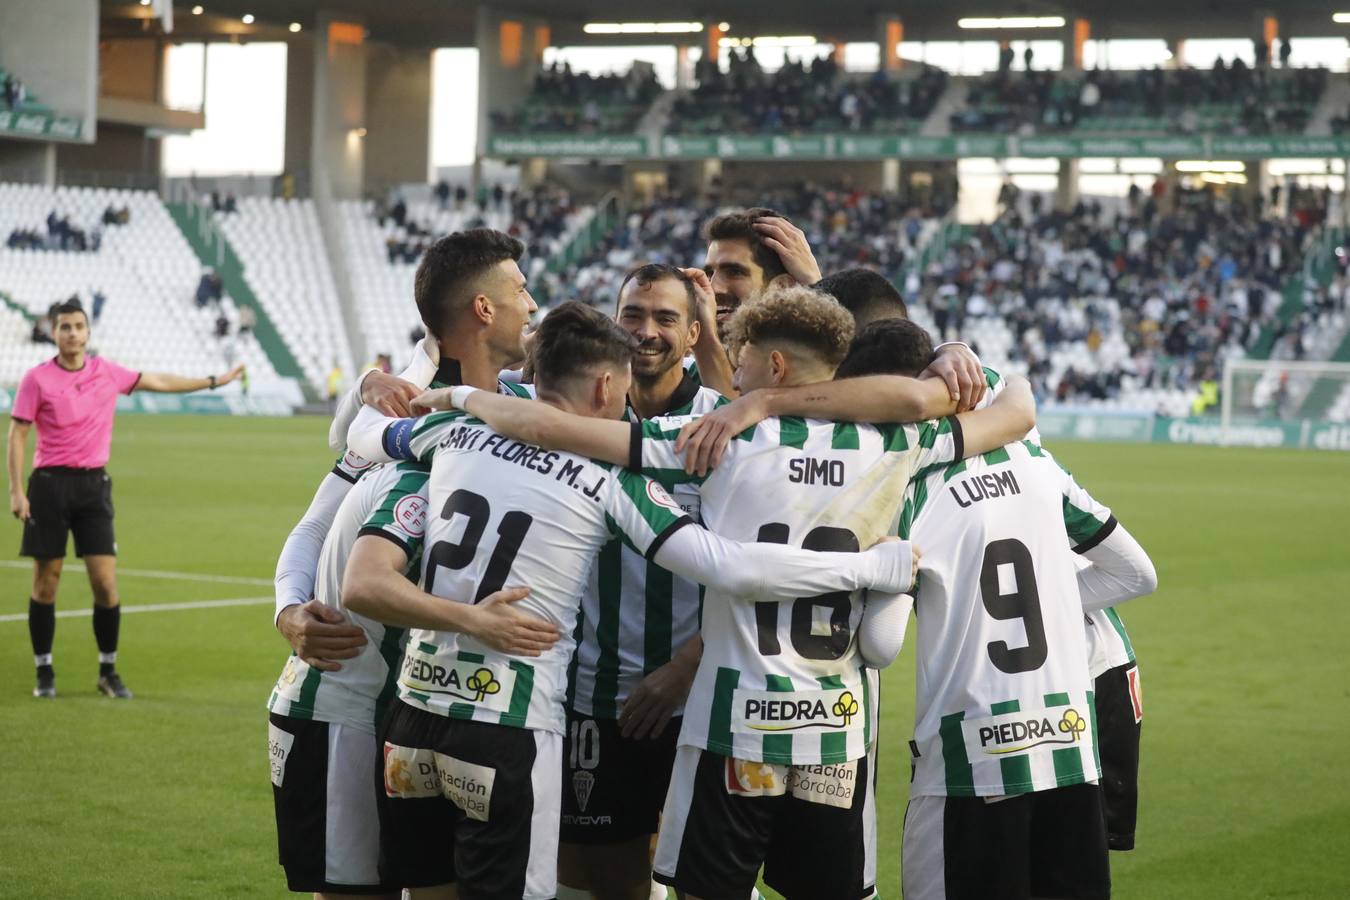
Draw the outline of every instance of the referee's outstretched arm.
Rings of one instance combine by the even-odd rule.
[[[182,393],[215,388],[230,383],[241,375],[245,367],[241,363],[222,376],[211,375],[204,378],[194,378],[165,373],[143,372],[134,389],[156,392]]]

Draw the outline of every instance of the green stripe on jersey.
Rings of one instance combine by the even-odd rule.
[[[383,502],[370,516],[365,523],[365,527],[384,528],[394,523],[394,510],[400,500],[421,490],[429,479],[429,469],[418,463],[401,463],[397,469],[403,473],[395,484],[385,493]]]
[[[607,543],[602,547],[597,559],[599,606],[598,619],[595,625],[595,637],[597,649],[596,672],[592,703],[592,714],[597,718],[617,719],[617,704],[619,657],[620,616],[622,585],[622,542],[615,540]]]
[[[1002,380],[999,374],[993,370],[986,367],[983,370],[986,382],[989,388],[992,389],[996,387],[998,383]]]
[[[880,424],[875,426],[883,438],[883,447],[886,452],[901,452],[909,449],[909,443],[904,426],[896,424]]]
[[[847,735],[843,733],[821,734],[821,764],[847,762]],[[845,686],[840,675],[829,675],[816,678],[823,690],[842,690]],[[864,687],[864,703],[861,712],[864,717],[865,731],[870,720],[869,712],[866,702],[866,678],[864,673],[863,683]]]
[[[951,420],[946,417],[937,422],[936,427],[927,423],[918,423],[918,446],[928,449],[933,448],[936,444],[939,436],[950,434],[952,429]]]
[[[1089,540],[1102,528],[1104,522],[1089,512],[1081,509],[1072,504],[1068,497],[1063,497],[1063,517],[1066,530],[1072,543],[1076,545]]]
[[[1063,786],[1083,783],[1085,780],[1082,763],[1082,756],[1079,746],[1076,744],[1072,747],[1053,749],[1052,754],[1057,786]],[[1045,694],[1044,700],[1047,707],[1066,706],[1070,705],[1070,696],[1066,693]]]
[[[459,410],[450,410],[430,414],[422,418],[413,430],[412,437],[417,437],[438,426],[458,421],[468,417],[466,412]]]
[[[672,652],[674,579],[671,572],[649,561],[646,566],[645,589],[644,654],[644,674],[648,674],[671,660]]]
[[[1130,662],[1135,662],[1136,658],[1133,646],[1124,626],[1122,621],[1114,608],[1106,608],[1105,613],[1106,617],[1115,629],[1123,644]]]
[[[719,666],[716,674],[708,728],[710,748],[725,755],[732,755],[734,742],[731,730],[731,722],[733,703],[733,695],[739,684],[740,670]]]
[[[310,721],[313,717],[316,696],[322,679],[322,671],[317,668],[311,666],[308,670],[304,679],[297,699],[290,707],[288,715],[295,718]]]
[[[809,432],[808,427],[803,418],[792,416],[779,417],[780,437],[779,445],[803,449]]]
[[[962,459],[955,462],[947,466],[943,474],[944,484],[956,476],[964,473],[967,469],[967,465],[966,460]]]
[[[375,724],[378,730],[389,704],[396,694],[402,654],[402,645],[405,629],[386,626],[379,652],[387,667],[386,681],[376,700],[375,717]]]
[[[1024,440],[1021,442],[1031,455],[1035,457],[1043,457],[1047,454],[1038,445],[1028,440]]]
[[[417,647],[418,652],[434,655],[438,652],[438,648],[434,645],[420,640]]]
[[[1095,774],[1100,778],[1101,768],[1098,735],[1098,723],[1095,705],[1095,692],[1089,690],[1086,694],[1087,698],[1087,702],[1090,712],[1090,722],[1093,745],[1093,750],[1095,770]]]
[[[528,399],[533,399],[528,389],[523,385],[518,383],[499,381],[499,384],[504,385],[513,394],[517,397]]]
[[[780,735],[765,735],[762,739],[763,761],[768,762],[791,765],[792,761],[793,734],[782,734]],[[765,676],[766,680],[765,690],[772,692],[791,692],[795,689],[790,677],[769,674]]]
[[[985,462],[992,465],[1009,462],[1010,456],[1006,448],[1001,447],[987,452],[982,457]]]
[[[939,730],[945,769],[945,777],[948,796],[958,796],[971,797],[975,796],[973,781],[973,768],[968,757],[962,727],[964,711],[941,717]]]
[[[1015,757],[1004,757],[999,759],[1005,794],[1023,793],[1032,790],[1034,786],[1032,778],[1030,760],[1026,755]],[[1020,702],[1014,699],[991,705],[991,713],[996,716],[1020,711]]]
[[[866,716],[864,723],[864,747],[870,749],[872,738],[872,717],[871,713],[872,707],[871,686],[865,668],[860,667],[859,672],[861,679],[864,700],[863,709]]]
[[[456,656],[459,661],[473,663],[482,663],[486,660],[484,654],[461,650],[457,652]]]
[[[501,714],[499,724],[524,729],[534,685],[534,666],[512,659],[508,665],[515,674],[514,684],[507,711]]]
[[[837,450],[859,450],[859,434],[856,424],[840,422],[834,424],[831,444],[831,448]]]

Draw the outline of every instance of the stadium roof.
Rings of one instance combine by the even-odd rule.
[[[206,13],[193,17],[190,4],[175,5],[176,36],[191,39],[274,38],[292,21],[311,26],[321,8],[363,21],[374,39],[410,46],[468,46],[474,43],[476,8],[481,5],[548,19],[554,25],[554,43],[579,44],[658,43],[645,35],[593,36],[582,33],[583,23],[599,21],[729,21],[732,35],[811,34],[823,40],[875,40],[877,17],[883,13],[901,15],[907,39],[972,39],[1048,37],[1044,30],[965,30],[957,28],[958,17],[1041,16],[1086,17],[1093,25],[1093,37],[1253,37],[1259,33],[1262,15],[1277,16],[1286,33],[1321,36],[1350,34],[1350,28],[1332,23],[1331,14],[1346,5],[1319,0],[1264,0],[1259,8],[1225,0],[1205,0],[1181,4],[1173,0],[1076,0],[1067,3],[1048,0],[907,0],[903,3],[863,2],[824,3],[819,0],[521,0],[460,0],[322,0],[201,0]],[[106,35],[145,33],[152,8],[123,0],[101,0]],[[246,26],[240,20],[247,13],[256,17],[255,24]]]

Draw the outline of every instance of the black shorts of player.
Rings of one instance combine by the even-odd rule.
[[[604,846],[656,833],[669,784],[682,719],[674,717],[658,736],[639,739],[624,738],[616,720],[583,716],[569,711],[563,751],[561,843]]]
[[[943,830],[946,900],[980,900],[1041,897],[1070,898],[1074,900],[1110,900],[1110,876],[1100,789],[1097,784],[1081,784],[1019,795],[991,803],[980,797],[945,798]]]
[[[24,524],[20,554],[39,559],[65,558],[68,534],[73,533],[76,555],[80,557],[91,555],[115,555],[116,549],[113,527],[113,506],[111,496],[111,479],[103,468],[83,469],[64,467],[41,467],[30,474],[27,495],[30,507],[30,517]]]
[[[461,900],[518,900],[527,893],[527,879],[540,861],[531,857],[539,836],[533,832],[536,731],[459,719],[426,712],[400,701],[393,704],[380,733],[385,769],[377,773],[379,818],[381,827],[381,879],[410,889],[456,883]],[[444,795],[442,784],[457,777],[426,769],[456,762],[469,764],[475,771],[490,770],[486,796],[458,775],[463,791],[486,802],[486,821],[473,818]],[[552,805],[550,872],[556,878],[557,804]],[[398,777],[390,771],[391,757],[401,753],[410,758]],[[550,759],[549,789],[557,791],[557,759]]]
[[[269,713],[269,724],[290,737],[289,748],[280,762],[272,758],[274,805],[278,839],[278,861],[285,870],[288,889],[293,892],[356,895],[384,894],[396,890],[396,886],[377,883],[376,870],[378,837],[370,823],[360,819],[331,822],[328,816],[361,817],[374,808],[374,794],[368,778],[360,782],[367,794],[354,798],[351,792],[360,788],[342,778],[341,769],[330,771],[333,746],[329,723]],[[331,863],[342,873],[369,872],[369,885],[328,881]],[[370,864],[354,863],[354,858],[367,858]],[[282,766],[281,778],[276,777],[276,766]],[[365,735],[372,746],[375,741],[374,735]],[[348,731],[347,738],[357,736]],[[368,847],[370,855],[361,852]]]
[[[654,879],[705,900],[743,900],[755,885],[762,864],[764,882],[788,900],[853,900],[873,896],[875,885],[863,882],[867,866],[868,827],[865,807],[871,782],[869,757],[856,759],[855,789],[850,807],[835,807],[790,796],[738,796],[728,791],[727,757],[705,751],[700,755],[679,851],[679,861],[673,878],[654,872]]]
[[[1138,798],[1138,778],[1142,715],[1139,693],[1138,668],[1134,662],[1105,671],[1095,681],[1095,701],[1098,729],[1098,745],[1101,767],[1101,784],[1105,807],[1109,847],[1113,850],[1126,851],[1134,849]]]

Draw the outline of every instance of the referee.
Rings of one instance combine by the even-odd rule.
[[[9,429],[7,461],[11,512],[23,522],[21,554],[34,558],[33,590],[29,605],[29,628],[37,672],[34,697],[55,697],[52,651],[55,626],[55,601],[69,533],[73,531],[76,555],[84,559],[94,599],[93,626],[99,653],[98,690],[109,697],[128,698],[132,696],[115,670],[120,617],[116,580],[111,481],[104,468],[108,460],[117,395],[142,390],[177,393],[217,387],[235,379],[244,368],[238,365],[223,377],[189,378],[168,374],[131,371],[101,357],[88,357],[89,320],[80,302],[75,298],[52,309],[51,324],[59,355],[27,371],[18,388]],[[33,469],[26,496],[21,488],[27,437],[34,424],[38,434]]]

